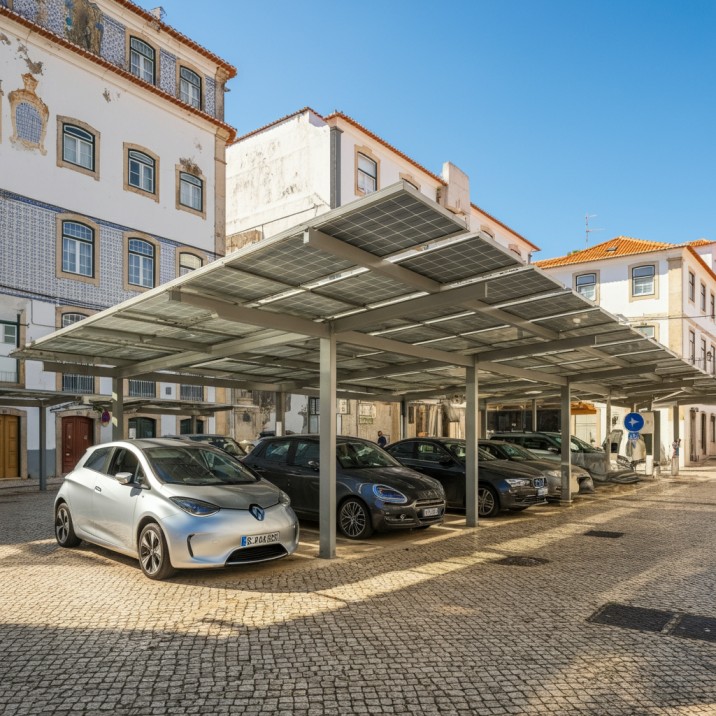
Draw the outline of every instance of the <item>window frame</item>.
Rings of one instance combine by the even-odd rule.
[[[706,284],[702,281],[700,281],[700,309],[702,313],[706,314],[707,302],[707,293]]]
[[[123,273],[123,287],[125,291],[136,292],[144,292],[152,289],[159,285],[160,281],[160,245],[158,241],[149,235],[138,232],[125,232],[124,237],[124,250],[123,254],[125,267]],[[152,246],[154,252],[153,257],[153,282],[152,286],[146,286],[130,282],[130,255],[144,256],[144,254],[131,250],[131,241],[140,241]]]
[[[177,78],[176,82],[177,90],[177,98],[189,106],[203,111],[204,103],[204,80],[201,72],[195,67],[183,62],[177,62]],[[190,82],[182,76],[182,70],[195,75],[198,80],[198,104],[194,104],[182,98],[182,81]]]
[[[691,364],[695,365],[696,359],[696,335],[695,330],[689,329],[688,336],[688,360]]]
[[[204,219],[206,218],[207,192],[207,186],[206,177],[199,172],[198,174],[194,171],[187,171],[187,167],[176,165],[176,208],[183,211],[193,214]],[[188,181],[190,178],[201,183],[201,209],[197,209],[190,205],[184,204],[181,200],[181,193],[182,183],[185,175]],[[194,184],[190,180],[189,183]]]
[[[368,147],[356,145],[354,153],[355,181],[355,194],[358,196],[366,196],[380,190],[380,160]],[[361,187],[359,179],[362,173],[367,176],[371,176],[361,169],[359,160],[361,155],[375,165],[375,177],[373,177],[375,183],[375,187],[372,191],[368,191]]]
[[[93,127],[85,122],[71,117],[58,115],[56,124],[57,128],[57,141],[56,145],[57,151],[56,165],[59,167],[69,169],[91,177],[98,182],[100,178],[100,145],[101,133]],[[71,161],[65,158],[64,148],[65,130],[66,127],[74,128],[92,136],[93,140],[93,168],[91,169]]]
[[[64,304],[55,308],[55,325],[57,330],[71,325],[87,318],[96,313],[96,311],[89,310],[81,307]],[[58,372],[56,375],[56,390],[60,392],[65,392],[72,393],[73,391],[64,389],[64,377],[67,375],[79,375],[81,374],[63,373]],[[64,325],[64,317],[71,314],[83,317],[81,319]],[[91,393],[99,394],[99,378],[96,376],[92,376],[93,386]]]
[[[690,270],[688,272],[688,301],[695,304],[695,273]]]
[[[206,255],[202,252],[192,249],[181,247],[176,250],[176,276],[178,277],[196,270],[206,265],[208,259]],[[185,255],[201,260],[201,266],[188,270],[184,273],[181,272],[182,266],[182,256]]]
[[[124,190],[153,200],[158,203],[160,199],[160,159],[157,155],[141,145],[125,142],[123,145],[123,161],[124,165],[123,176],[123,186]],[[153,193],[147,190],[130,183],[130,156],[131,152],[136,152],[145,156],[154,162],[154,173],[153,177],[154,189]]]
[[[584,297],[596,303],[599,301],[599,271],[595,270],[596,271],[590,271],[574,274],[574,282],[573,287],[575,292]],[[594,280],[593,284],[587,284],[589,285],[593,285],[594,293],[594,298],[583,293],[579,289],[579,279],[583,277],[587,277],[589,276],[593,276]]]
[[[629,266],[630,293],[630,300],[635,300],[654,299],[658,298],[658,277],[656,263],[640,263]],[[646,278],[645,276],[635,276],[635,272],[641,269],[651,269],[652,273],[651,277],[652,281],[651,286],[651,291],[648,293],[636,293],[635,288],[635,280]]]
[[[160,54],[156,46],[145,37],[141,35],[127,33],[126,47],[127,71],[133,76],[153,86],[157,86],[157,79],[160,75],[159,60]],[[153,51],[152,65],[152,79],[150,82],[141,72],[135,73],[132,67],[132,57],[133,53],[137,53],[147,61],[149,61],[146,55],[142,54],[138,49],[132,47],[133,40],[141,43]]]
[[[99,269],[100,263],[100,226],[84,216],[73,214],[58,214],[56,218],[56,277],[89,283],[96,286],[100,285]],[[93,234],[92,247],[92,275],[90,276],[65,270],[63,257],[65,222],[81,224],[92,230]]]

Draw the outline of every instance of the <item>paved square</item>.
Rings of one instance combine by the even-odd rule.
[[[304,523],[299,553],[278,563],[210,572],[183,572],[165,583],[146,580],[135,561],[83,543],[76,551],[59,549],[51,532],[54,489],[45,493],[0,488],[0,714],[281,714],[302,715],[337,714],[594,714],[634,716],[650,714],[716,714],[716,642],[703,638],[682,638],[670,632],[684,615],[712,620],[716,617],[716,468],[709,467],[639,485],[605,487],[567,507],[547,506],[482,522],[480,527],[468,530],[461,515],[451,515],[444,526],[410,533],[382,535],[361,543],[339,542],[337,560],[319,561],[317,525]],[[657,632],[589,622],[589,617],[609,603],[675,613],[675,619]],[[585,534],[592,530],[624,533],[619,539],[596,539]]]

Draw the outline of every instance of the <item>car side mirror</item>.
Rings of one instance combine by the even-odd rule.
[[[125,485],[132,483],[133,479],[133,473],[129,472],[120,472],[115,475],[115,477],[120,484]]]
[[[319,462],[315,460],[309,460],[307,464],[308,466],[309,467],[316,471],[318,471],[320,466],[319,467]]]

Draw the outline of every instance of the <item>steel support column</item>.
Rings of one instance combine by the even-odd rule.
[[[123,378],[112,378],[112,391],[111,408],[112,430],[112,440],[120,440],[124,438],[123,392]]]
[[[571,495],[571,419],[570,415],[571,397],[571,389],[569,384],[561,388],[561,468],[562,488],[560,502],[562,504],[569,504],[572,502]]]
[[[47,410],[45,405],[41,405],[38,410],[39,414],[39,487],[41,491],[47,490],[47,451],[46,424]]]
[[[531,402],[531,429],[533,432],[537,431],[537,423],[538,425],[537,416],[537,400],[533,399]]]
[[[335,335],[320,339],[320,454],[319,519],[320,538],[319,545],[319,557],[326,559],[335,558],[336,542],[336,388],[336,344]]]
[[[276,405],[275,410],[275,436],[281,436],[285,434],[285,392],[280,391],[275,393],[275,401]]]
[[[466,368],[466,412],[465,416],[466,450],[465,479],[466,489],[466,523],[470,528],[478,525],[478,463],[477,456],[478,434],[478,388],[477,367]]]
[[[608,475],[611,468],[611,438],[610,440],[612,418],[611,417],[611,395],[609,394],[606,401],[606,436],[604,441],[605,453],[605,475]]]
[[[404,439],[408,437],[408,428],[409,424],[408,420],[409,416],[409,407],[407,399],[401,399],[401,410],[400,433],[400,439]]]

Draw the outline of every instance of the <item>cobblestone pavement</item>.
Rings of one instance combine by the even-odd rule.
[[[569,507],[547,506],[482,522],[480,528],[466,529],[462,516],[452,515],[443,527],[409,533],[381,535],[361,543],[339,542],[337,560],[319,560],[317,525],[304,525],[299,553],[278,563],[200,573],[187,571],[163,583],[145,579],[135,561],[85,544],[73,551],[58,548],[52,534],[52,506],[56,485],[45,493],[0,489],[0,714],[299,714],[593,714],[638,716],[644,714],[716,714],[716,468],[703,468],[637,485],[603,487]],[[668,612],[656,630],[625,609],[612,624],[588,620],[607,604]],[[704,617],[689,638],[684,615]],[[506,557],[520,557],[515,565],[499,563]]]

